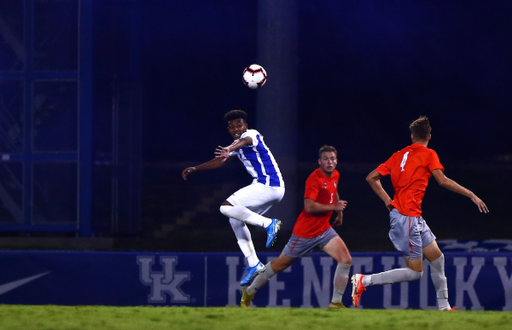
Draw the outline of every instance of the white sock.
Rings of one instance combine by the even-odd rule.
[[[331,302],[338,303],[342,302],[343,294],[347,285],[351,264],[346,264],[338,263],[334,276],[333,287],[334,285],[333,296]]]
[[[220,212],[224,215],[230,218],[236,219],[245,223],[266,228],[271,224],[272,220],[269,218],[260,215],[248,209],[247,207],[243,206],[221,205],[220,208]]]
[[[260,288],[269,282],[270,278],[272,278],[275,274],[271,266],[271,262],[267,263],[265,271],[257,276],[253,281],[253,282],[247,289],[247,293],[250,295],[254,295],[259,288]]]
[[[440,257],[430,263],[431,278],[433,282],[436,292],[438,307],[439,310],[450,310],[451,307],[448,301],[448,296],[447,281],[444,268],[445,262],[445,258],[443,253]]]
[[[244,223],[239,221],[235,219],[229,219],[229,220],[233,230],[237,239],[238,244],[247,261],[249,267],[253,267],[257,265],[259,261],[255,250],[250,231]]]
[[[373,285],[377,285],[390,284],[400,282],[406,282],[415,280],[419,280],[422,276],[423,272],[417,272],[411,269],[407,268],[401,268],[397,269],[394,269],[379,273],[371,275],[365,275],[362,280],[362,283],[365,287]]]

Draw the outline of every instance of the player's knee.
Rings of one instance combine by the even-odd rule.
[[[347,255],[342,255],[342,257],[341,257],[339,262],[338,263],[349,265],[353,264],[352,263],[352,258],[350,254],[345,254]]]
[[[419,272],[411,269],[409,268],[407,268],[408,272],[407,276],[409,281],[412,281],[421,279],[423,274],[423,271]]]
[[[272,261],[271,262],[271,266],[274,272],[277,273],[285,270],[293,264],[293,263],[296,259],[289,258],[281,254],[278,258]]]
[[[273,260],[270,265],[274,273],[278,273],[286,269],[287,268],[286,265],[285,265],[277,259],[275,260]]]
[[[231,205],[221,205],[219,209],[222,214],[228,217],[229,217],[229,211],[234,207]]]

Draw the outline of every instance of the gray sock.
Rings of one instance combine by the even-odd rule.
[[[247,289],[247,293],[250,295],[254,295],[259,288],[260,288],[269,282],[270,278],[274,276],[275,274],[273,270],[272,269],[271,264],[270,262],[266,264],[266,268],[264,272],[260,274],[254,279],[252,283]]]
[[[338,303],[342,302],[343,294],[347,285],[351,264],[346,264],[338,263],[334,276],[333,285],[334,287],[332,301],[334,303]]]
[[[371,275],[365,275],[363,278],[363,285],[365,286],[389,284],[400,282],[406,282],[415,280],[419,280],[422,276],[423,272],[417,272],[411,269],[407,268],[401,268],[397,269],[394,269],[379,273]]]
[[[450,309],[451,307],[448,302],[448,296],[447,281],[444,268],[445,262],[445,258],[443,253],[440,257],[430,263],[431,278],[435,287],[438,304],[438,309]]]

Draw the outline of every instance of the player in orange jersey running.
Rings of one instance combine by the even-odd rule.
[[[408,268],[393,269],[381,273],[368,275],[356,274],[352,276],[352,297],[354,305],[358,307],[360,296],[368,286],[388,284],[411,281],[421,279],[423,272],[423,254],[430,263],[431,277],[436,291],[438,310],[452,310],[448,300],[447,282],[444,269],[445,259],[435,240],[436,238],[422,217],[421,205],[431,174],[442,187],[470,198],[477,206],[480,212],[487,213],[488,209],[484,202],[471,191],[445,176],[444,170],[435,151],[427,147],[431,137],[431,127],[427,117],[421,116],[410,125],[411,137],[413,144],[393,154],[385,163],[380,165],[368,175],[366,179],[374,191],[384,202],[386,206],[390,211],[390,227],[389,236],[396,249],[403,253]],[[395,193],[393,201],[381,185],[381,178],[390,174]]]
[[[295,224],[291,237],[279,257],[266,265],[265,271],[258,275],[251,285],[243,288],[240,306],[244,308],[248,308],[258,289],[269,282],[270,278],[291,266],[297,259],[309,255],[316,246],[335,259],[337,263],[333,283],[334,288],[332,298],[328,307],[332,309],[346,308],[342,302],[342,297],[349,279],[349,275],[352,259],[348,249],[344,242],[331,226],[329,222],[334,211],[337,215],[333,225],[338,226],[342,224],[343,212],[348,202],[340,200],[337,190],[339,181],[339,172],[335,169],[337,164],[337,150],[331,146],[323,146],[319,151],[319,167],[307,178],[304,196],[304,207]]]

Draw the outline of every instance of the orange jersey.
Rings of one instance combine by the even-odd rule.
[[[318,168],[307,178],[304,199],[309,198],[318,203],[323,204],[336,204],[337,189],[339,178],[339,172],[336,170],[333,171],[332,177],[326,177],[322,172],[320,168]],[[318,236],[332,226],[329,223],[333,211],[330,211],[318,213],[308,213],[303,209],[296,222],[293,231],[294,235],[304,238],[312,238]]]
[[[385,163],[378,166],[377,170],[382,176],[391,175],[391,181],[395,191],[395,195],[391,204],[394,207],[403,215],[418,217],[422,214],[421,205],[432,171],[438,169],[444,172],[444,168],[441,164],[437,154],[434,150],[427,148],[420,144],[415,143],[393,154]]]

